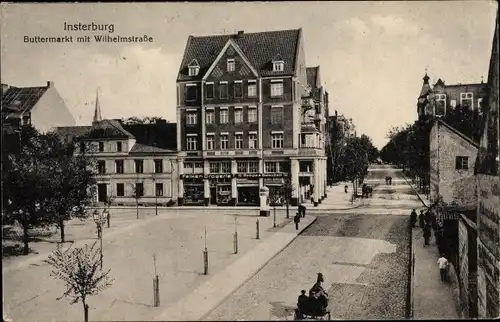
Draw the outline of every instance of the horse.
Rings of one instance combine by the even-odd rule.
[[[363,198],[367,198],[372,196],[373,188],[373,187],[366,185],[368,184],[363,184],[362,189],[362,196]]]

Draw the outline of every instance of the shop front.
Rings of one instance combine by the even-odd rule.
[[[229,174],[209,174],[204,176],[209,179],[210,193],[210,204],[213,205],[222,205],[220,206],[230,205],[232,197],[231,198],[232,176]]]
[[[269,190],[269,202],[270,206],[280,206],[285,204],[285,192],[283,188],[285,183],[283,177],[274,177],[268,178],[264,177],[264,186],[266,186]]]
[[[181,180],[183,180],[184,192],[184,205],[204,205],[204,188],[203,175],[196,174],[190,175],[186,174],[181,176]]]
[[[236,176],[237,198],[237,206],[258,206],[260,201],[259,194],[259,179],[258,174],[240,174]]]

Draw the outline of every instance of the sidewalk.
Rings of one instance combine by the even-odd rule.
[[[358,208],[362,203],[360,198],[355,199],[353,203],[351,202],[352,194],[352,184],[347,182],[339,182],[332,186],[327,186],[326,191],[327,197],[320,202],[318,206],[314,206],[310,199],[303,203],[307,208],[306,213],[310,211],[333,210],[345,210]],[[344,188],[345,185],[348,185],[348,193],[345,193]],[[358,193],[360,193],[361,188],[358,188]]]
[[[452,264],[450,265],[449,276],[449,281],[445,282],[441,281],[437,262],[439,255],[435,240],[434,233],[431,237],[429,246],[424,246],[424,242],[422,229],[417,226],[418,227],[413,229],[412,239],[414,259],[415,259],[414,268],[413,309],[413,319],[458,319],[463,318],[460,313],[459,287],[456,272]],[[420,194],[414,185],[405,177],[405,179],[415,192],[424,206],[429,207],[430,203],[428,198]]]

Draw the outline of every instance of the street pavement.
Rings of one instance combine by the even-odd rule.
[[[332,211],[318,216],[318,220],[307,229],[258,273],[226,300],[204,317],[205,320],[291,320],[301,288],[308,291],[315,281],[317,272],[323,272],[325,279],[325,285],[330,298],[329,307],[332,319],[405,319],[408,285],[409,245],[412,241],[407,228],[411,208],[421,209],[423,206],[418,196],[401,175],[400,171],[389,166],[371,167],[367,182],[375,187],[372,198],[368,198],[360,208],[343,211]],[[434,281],[437,264],[430,265],[429,259],[421,256],[416,252],[416,265],[421,268],[419,278]],[[445,299],[439,300],[434,296],[430,297],[437,303],[432,306],[451,305],[453,298],[439,292]],[[427,317],[445,317],[448,312],[450,319],[456,316],[447,308],[442,310],[443,314],[430,311]],[[414,295],[415,306],[424,299],[429,299],[429,295],[417,291]],[[393,185],[385,185],[385,175],[392,175]],[[446,290],[448,286],[436,285]]]

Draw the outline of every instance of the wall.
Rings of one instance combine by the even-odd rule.
[[[439,184],[438,163],[438,159],[439,155],[438,148],[438,127],[436,122],[430,132],[430,191],[430,200],[432,204],[435,201],[439,192]]]
[[[44,133],[49,131],[52,127],[67,126],[73,126],[76,124],[75,120],[64,101],[52,84],[45,93],[35,105],[31,111],[31,122],[38,130]]]
[[[461,219],[459,219],[459,224],[458,228],[459,232],[459,245],[458,250],[459,270],[459,276],[458,276],[460,291],[460,299],[462,303],[462,311],[465,317],[468,317],[469,305],[469,265],[468,257],[469,253],[468,244],[468,233],[467,224]]]

